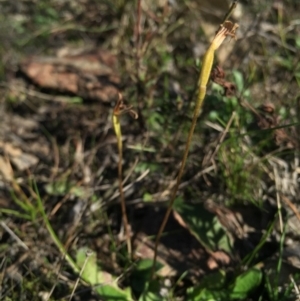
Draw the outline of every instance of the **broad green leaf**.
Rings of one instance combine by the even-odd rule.
[[[125,290],[120,289],[115,281],[110,281],[109,285],[106,280],[108,277],[104,275],[104,272],[98,271],[97,261],[96,258],[96,254],[94,253],[88,257],[87,256],[88,248],[84,247],[79,249],[76,255],[76,262],[79,267],[84,268],[81,275],[82,279],[95,287],[95,290],[101,298],[101,300],[110,301],[120,300],[121,301],[133,301],[130,289],[123,289]]]
[[[227,235],[224,229],[216,216],[206,209],[205,209],[203,204],[197,203],[193,204],[189,204],[177,199],[174,205],[174,210],[179,214],[186,224],[191,233],[207,248],[213,251],[222,249],[232,255],[232,249],[230,239]]]
[[[204,278],[198,286],[192,287],[187,290],[187,300],[200,301],[222,301],[243,300],[247,298],[251,292],[257,288],[260,284],[262,280],[262,272],[258,269],[252,268],[244,273],[236,277],[234,283],[227,288],[225,286],[225,274],[216,275],[210,278],[210,276]]]
[[[234,284],[233,284],[231,289],[230,296],[232,300],[237,299],[245,299],[249,294],[251,292],[257,288],[260,284],[262,280],[262,271],[256,268],[251,268],[244,273],[238,276],[235,280]]]
[[[77,252],[76,257],[76,261],[77,265],[82,269],[85,263],[84,271],[83,269],[81,276],[84,280],[92,285],[97,284],[98,282],[98,271],[96,259],[96,254],[94,253],[88,257],[87,256],[88,248],[84,247],[81,247]]]
[[[132,297],[131,296],[131,292],[129,288],[123,290],[119,288],[116,284],[114,285],[107,285],[105,284],[101,285],[100,283],[100,285],[96,287],[95,291],[98,293],[101,298],[101,300],[108,301],[133,301]]]
[[[153,262],[153,260],[152,259],[142,259],[137,262],[135,266],[135,272],[149,273],[149,276],[152,268]],[[155,270],[157,271],[161,269],[163,266],[160,262],[156,262],[156,266]]]

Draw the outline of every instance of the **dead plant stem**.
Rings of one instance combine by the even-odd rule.
[[[136,82],[136,96],[138,108],[139,122],[141,128],[144,129],[145,127],[144,121],[142,113],[143,103],[142,104],[141,88],[140,71],[141,49],[141,17],[142,11],[141,4],[142,0],[137,0],[136,21],[134,35],[135,33],[135,54]]]
[[[233,24],[227,20],[236,6],[237,2],[238,1],[234,1],[224,18],[224,22],[220,26],[216,33],[215,37],[207,50],[204,56],[201,70],[198,82],[197,91],[197,97],[193,115],[192,122],[188,135],[182,160],[175,186],[172,192],[167,210],[164,217],[161,225],[156,236],[154,252],[152,269],[151,274],[151,278],[153,278],[155,270],[157,255],[158,245],[163,232],[173,207],[184,170],[188,156],[189,150],[199,114],[205,98],[207,84],[209,80],[214,58],[214,54],[224,40],[228,35],[235,37],[235,32],[238,26],[237,24]]]
[[[132,116],[136,119],[138,115],[131,108],[131,106],[128,107],[124,105],[123,100],[121,93],[119,93],[119,98],[117,103],[114,109],[113,116],[113,125],[117,139],[118,153],[118,180],[119,184],[120,200],[122,215],[123,222],[125,230],[127,245],[128,257],[131,258],[132,252],[130,235],[130,231],[128,221],[126,210],[126,206],[123,187],[123,179],[122,181],[123,175],[122,165],[123,157],[123,153],[122,134],[120,122],[120,116],[122,113],[129,112],[131,116]]]

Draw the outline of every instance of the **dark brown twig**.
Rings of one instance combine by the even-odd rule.
[[[135,36],[135,55],[136,77],[136,97],[138,106],[138,115],[140,116],[139,121],[140,126],[143,130],[145,127],[144,120],[142,114],[143,103],[142,102],[141,90],[142,90],[140,78],[140,72],[141,44],[141,13],[142,15],[141,2],[143,0],[137,0],[137,6],[135,30],[134,32]]]

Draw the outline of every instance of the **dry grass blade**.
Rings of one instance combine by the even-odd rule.
[[[0,223],[4,230],[5,229],[15,241],[27,251],[28,250],[29,250],[28,246],[10,229],[7,225],[5,225],[7,224],[1,221]]]

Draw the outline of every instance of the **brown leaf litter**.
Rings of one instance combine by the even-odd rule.
[[[14,177],[14,171],[18,171],[20,172],[25,171],[34,166],[39,162],[39,156],[46,156],[49,154],[49,150],[45,142],[46,141],[37,135],[38,123],[33,120],[29,120],[16,115],[5,114],[1,117],[0,126],[2,130],[0,136],[0,181],[10,182]],[[38,138],[39,141],[32,142],[33,138]]]

